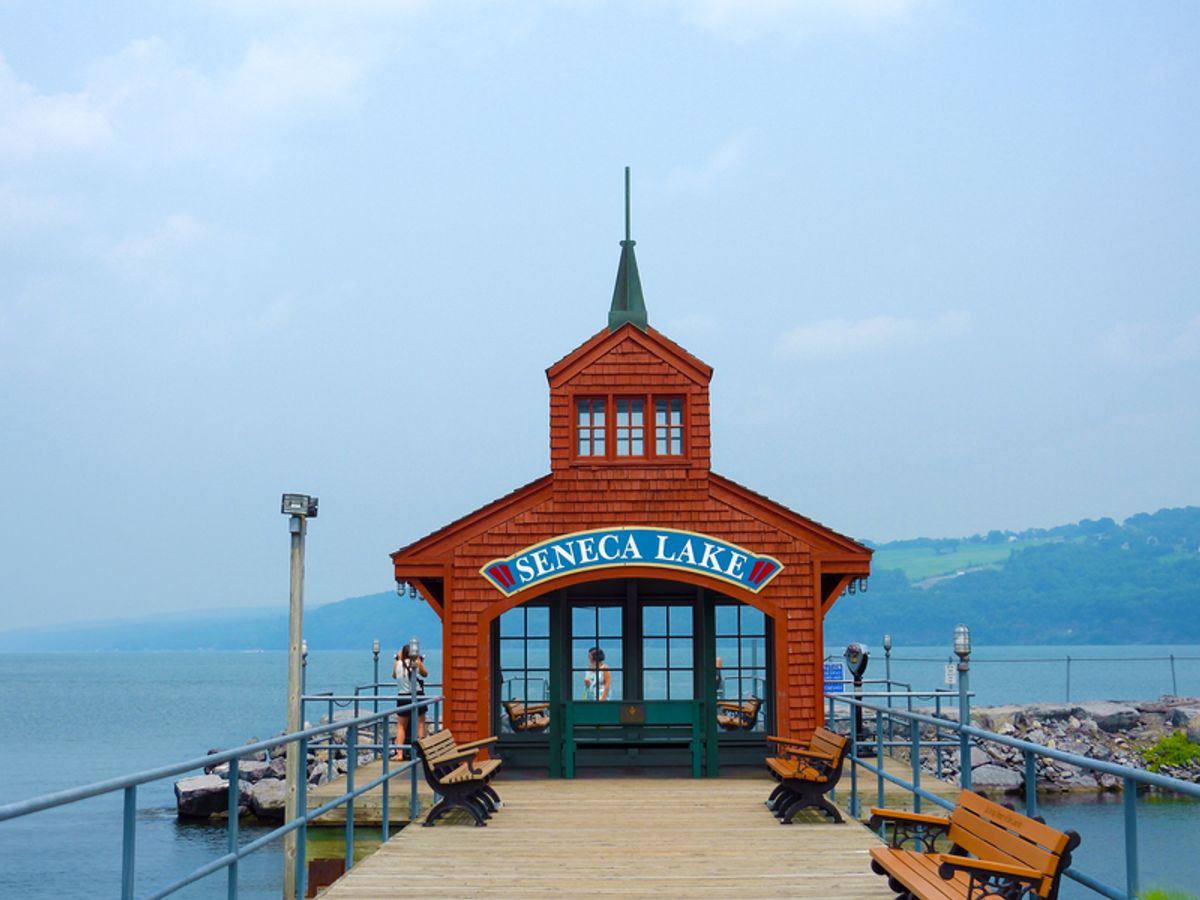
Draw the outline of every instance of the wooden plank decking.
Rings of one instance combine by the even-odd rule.
[[[402,775],[392,780],[389,801],[389,818],[394,825],[408,823],[410,777]],[[359,797],[355,803],[355,823],[377,827],[382,819],[382,788],[377,788]],[[345,778],[341,777],[332,782],[309,788],[308,805],[310,809],[322,805],[345,791]],[[908,791],[889,782],[884,783],[884,806],[907,810],[912,808],[912,795]],[[859,801],[864,810],[877,804],[876,778],[869,773],[859,770]],[[957,785],[925,775],[922,780],[922,788],[950,801],[957,797],[959,790]],[[382,772],[382,762],[376,761],[356,769],[356,783],[362,784],[372,780]],[[885,771],[901,778],[911,778],[911,768],[909,762],[886,757]],[[835,801],[844,809],[849,806],[850,766],[847,762],[846,770],[835,794]],[[339,806],[317,819],[320,825],[333,825],[345,823],[345,806]],[[418,777],[418,796],[423,808],[428,809],[432,802],[432,795],[423,778]],[[765,769],[755,769],[752,777],[771,787]],[[731,770],[736,778],[745,778],[747,770]],[[723,777],[710,783],[719,783],[728,779]]]
[[[892,898],[884,879],[869,870],[869,848],[879,844],[875,835],[858,823],[828,824],[816,815],[800,816],[792,826],[781,826],[762,804],[774,784],[764,773],[763,777],[714,779],[605,777],[557,780],[498,778],[495,784],[505,803],[485,828],[474,827],[464,815],[453,814],[429,829],[416,824],[403,830],[319,896],[337,900],[391,896],[409,892],[422,898],[580,896],[679,898]]]

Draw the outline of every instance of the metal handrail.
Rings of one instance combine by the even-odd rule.
[[[859,815],[857,769],[861,768],[877,776],[878,805],[883,806],[883,781],[908,789],[914,796],[914,810],[919,812],[921,798],[947,809],[953,809],[954,804],[920,787],[920,751],[922,747],[943,746],[938,736],[941,731],[950,731],[969,738],[1001,744],[1022,751],[1025,763],[1025,802],[1027,816],[1037,816],[1036,758],[1040,756],[1081,768],[1122,778],[1125,813],[1126,891],[1122,892],[1073,867],[1063,872],[1066,876],[1106,897],[1124,900],[1137,894],[1138,883],[1136,790],[1139,784],[1157,788],[1200,799],[1200,785],[1158,774],[1076,754],[989,731],[946,718],[868,703],[851,696],[827,694],[831,716],[834,703],[841,703],[873,713],[875,718],[875,739],[870,742],[875,748],[878,766],[859,757],[857,736],[851,728],[850,741],[851,779],[851,814]],[[908,746],[914,779],[910,782],[884,771],[882,757],[884,747]],[[897,719],[912,723],[909,741],[884,741],[883,721]],[[934,742],[922,741],[920,724],[934,728]],[[970,759],[960,759],[960,777],[969,788],[966,773],[970,768]]]
[[[332,722],[205,756],[24,800],[0,805],[0,822],[87,800],[118,791],[124,791],[121,895],[124,900],[133,898],[136,851],[136,794],[138,786],[204,768],[229,763],[229,814],[227,824],[227,852],[148,896],[152,900],[165,897],[223,868],[228,870],[228,897],[238,897],[237,861],[289,833],[298,830],[297,854],[300,861],[304,859],[307,824],[340,805],[347,804],[345,853],[347,870],[353,866],[353,799],[383,784],[382,817],[382,840],[388,840],[388,782],[398,775],[411,771],[415,783],[417,760],[409,760],[390,771],[390,743],[358,745],[358,727],[374,725],[396,715],[409,715],[444,701],[441,695],[338,722]],[[299,816],[242,847],[237,846],[238,818],[236,811],[240,795],[238,762],[241,758],[297,742],[300,755],[306,757],[309,738],[348,729],[347,749],[351,755],[345,792],[314,810],[308,812],[306,791],[301,791]],[[383,774],[362,786],[355,786],[353,775],[359,750],[382,749]],[[298,865],[297,894],[303,895],[304,868]],[[410,817],[416,816],[417,799],[415,790],[410,798]]]

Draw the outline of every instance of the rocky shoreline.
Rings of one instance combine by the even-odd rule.
[[[279,824],[283,822],[286,790],[284,746],[242,757],[238,764],[239,785],[238,818],[251,816],[266,824]],[[184,820],[201,820],[228,815],[229,785],[229,764],[204,768],[204,774],[180,779],[174,785],[178,818]],[[345,774],[348,767],[347,729],[339,729],[321,739],[320,743],[337,745],[333,751],[332,772],[327,750],[309,751],[305,767],[307,783],[313,787]],[[378,757],[376,750],[358,750],[358,765],[365,765]],[[351,719],[355,716],[352,710],[335,711],[333,722]],[[359,745],[373,744],[370,729],[359,733]],[[207,752],[211,756],[231,748],[214,748]],[[245,745],[258,744],[259,738],[250,738]],[[328,718],[323,716],[319,724],[327,724]]]
[[[1184,732],[1191,741],[1200,744],[1200,698],[1167,696],[1155,700],[1135,701],[1097,701],[1057,704],[1045,703],[975,708],[971,715],[972,725],[989,731],[1070,753],[1143,770],[1149,769],[1141,753],[1175,732]],[[1020,750],[993,742],[976,742],[971,752],[972,786],[978,789],[1012,794],[1024,790],[1024,757]],[[1119,791],[1123,780],[1113,775],[1091,771],[1040,757],[1037,762],[1038,789],[1045,791]],[[1193,783],[1200,783],[1200,760],[1183,766],[1163,765],[1157,773]],[[959,773],[959,752],[954,748],[942,751],[942,778],[957,780]],[[937,769],[936,751],[922,751],[922,769],[932,775]],[[944,709],[942,715],[955,720],[956,711],[948,715]]]
[[[1148,767],[1140,752],[1177,731],[1185,732],[1189,740],[1200,744],[1200,698],[1165,696],[1156,700],[1014,705],[973,708],[971,722],[979,728],[1067,752],[1144,770]],[[268,753],[260,752],[239,762],[239,816],[251,816],[271,825],[283,822],[285,789],[283,747]],[[973,788],[1000,793],[1016,793],[1024,790],[1024,759],[1020,751],[994,742],[975,742],[971,755]],[[206,773],[176,781],[177,817],[192,820],[228,815],[228,764],[204,769]],[[1122,779],[1039,757],[1036,765],[1039,791],[1119,791]],[[317,785],[344,774],[348,766],[347,729],[332,732],[329,742],[336,745],[331,773],[327,751],[309,752],[306,764],[307,784]],[[1158,773],[1193,783],[1200,783],[1200,760],[1184,766],[1162,766]],[[954,747],[942,750],[940,773],[944,780],[959,779],[959,753]],[[936,750],[922,750],[922,770],[930,775],[939,773]],[[359,765],[364,765],[378,757],[373,750],[359,750]],[[334,722],[354,717],[352,711],[346,710],[334,714]],[[957,711],[942,710],[943,717],[954,721]],[[362,733],[359,744],[371,744],[371,734]]]

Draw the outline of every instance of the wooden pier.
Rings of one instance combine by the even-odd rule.
[[[465,897],[589,896],[674,898],[685,897],[893,898],[884,879],[870,872],[869,848],[879,845],[876,835],[846,815],[846,824],[830,824],[816,813],[802,813],[791,826],[781,826],[762,804],[774,783],[765,775],[712,779],[641,777],[598,777],[558,780],[502,776],[494,783],[505,804],[482,829],[457,812],[428,829],[417,824],[405,828],[320,895],[333,900],[390,896],[409,891],[424,898]]]
[[[389,820],[392,825],[406,825],[409,820],[410,777],[401,775],[392,780],[389,797]],[[356,799],[354,817],[357,825],[378,826],[382,818],[382,788],[377,788]],[[719,784],[728,780],[750,780],[765,787],[764,798],[773,784],[765,769],[730,769],[718,780],[703,780],[707,785]],[[308,807],[314,809],[345,792],[345,779],[343,775],[331,782],[309,788]],[[870,773],[860,770],[858,774],[858,791],[860,803],[864,810],[877,805],[877,779]],[[907,810],[912,808],[912,796],[909,791],[890,782],[884,782],[884,806]],[[922,788],[950,801],[958,797],[958,785],[936,779],[926,774],[922,779]],[[911,767],[907,761],[885,757],[885,771],[902,779],[911,778]],[[357,768],[355,775],[358,784],[378,778],[382,771],[382,764],[379,760]],[[834,796],[835,801],[844,809],[849,808],[850,769],[848,765]],[[338,806],[316,820],[318,825],[331,826],[345,824],[346,806]],[[426,811],[433,803],[432,793],[422,777],[418,777],[418,797],[421,809]],[[503,773],[499,785],[515,783],[509,773]],[[551,785],[559,784],[556,779],[535,782]]]

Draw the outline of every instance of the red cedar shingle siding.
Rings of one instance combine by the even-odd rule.
[[[822,716],[818,671],[823,658],[818,566],[832,566],[831,571],[867,574],[871,554],[866,548],[710,471],[709,367],[652,329],[642,333],[627,325],[616,333],[600,332],[546,371],[551,386],[550,427],[551,473],[393,554],[397,578],[402,578],[406,566],[437,564],[445,566],[448,588],[443,640],[446,651],[447,724],[466,741],[489,731],[490,626],[497,614],[536,595],[506,598],[478,573],[485,563],[556,535],[613,525],[661,526],[706,533],[779,559],[785,569],[756,597],[739,596],[760,606],[774,619],[777,730],[785,735],[808,735]],[[572,398],[586,394],[654,393],[684,396],[687,430],[683,460],[612,461],[578,460],[574,455]],[[737,590],[714,580],[712,588],[736,596]],[[599,571],[597,578],[615,577],[613,571]],[[654,577],[673,577],[655,569]]]

